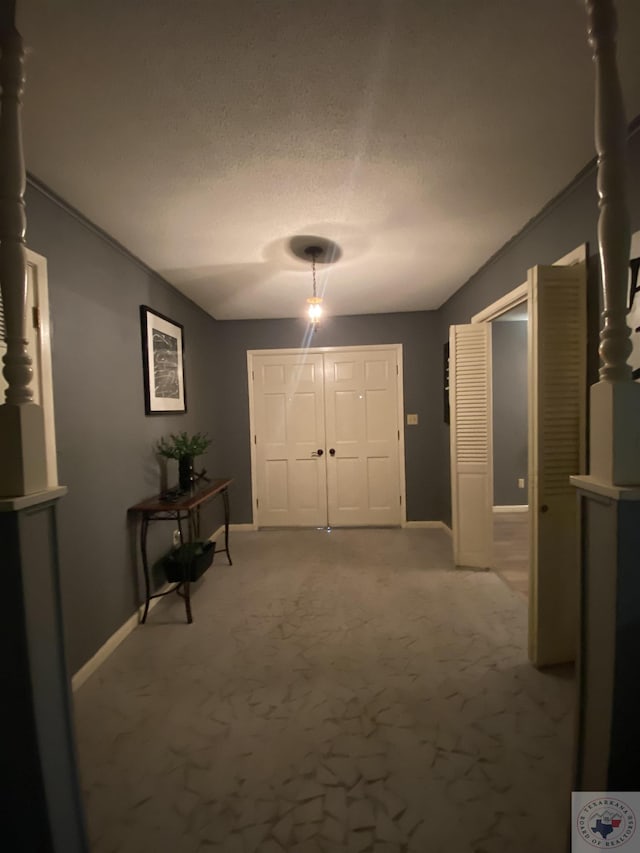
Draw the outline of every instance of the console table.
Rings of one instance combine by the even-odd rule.
[[[191,607],[189,571],[185,573],[184,579],[169,589],[161,593],[151,594],[151,590],[147,548],[147,535],[150,522],[171,521],[177,523],[181,541],[184,545],[183,521],[187,523],[187,542],[197,541],[200,535],[200,509],[203,504],[217,496],[221,496],[224,507],[224,548],[214,547],[214,553],[226,553],[229,565],[233,565],[229,549],[229,505],[228,488],[233,479],[216,479],[187,493],[164,493],[143,501],[129,508],[128,512],[141,517],[140,538],[140,547],[145,586],[145,605],[141,622],[145,624],[151,600],[175,592],[183,596],[188,624],[193,622]]]

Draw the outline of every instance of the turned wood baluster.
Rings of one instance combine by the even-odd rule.
[[[5,395],[7,403],[19,404],[32,402],[33,391],[29,386],[33,377],[32,361],[28,353],[26,333],[27,267],[25,244],[26,221],[24,195],[26,179],[22,145],[21,120],[21,100],[24,84],[23,60],[24,56],[22,40],[14,25],[14,3],[6,3],[0,40],[0,84],[1,88],[0,137],[0,270],[0,283],[5,319],[7,351],[3,359],[4,365],[3,373],[8,383]]]
[[[616,60],[616,43],[617,19],[613,0],[586,0],[588,19],[588,39],[592,48],[596,74],[595,91],[595,140],[598,157],[598,170],[597,183],[600,213],[598,224],[598,234],[604,306],[599,352],[603,363],[600,369],[600,380],[632,380],[632,370],[627,360],[632,350],[629,328],[626,324],[628,271],[630,247],[630,227],[627,198],[626,169],[627,126]]]

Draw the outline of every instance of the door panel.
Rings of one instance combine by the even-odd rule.
[[[359,525],[396,525],[400,523],[400,475],[398,455],[397,382],[397,361],[395,349],[370,352],[360,351],[325,353],[325,383],[327,450],[335,449],[335,455],[327,454],[328,523],[332,526]]]
[[[393,498],[390,487],[393,482],[394,477],[394,473],[388,457],[369,457],[367,460],[367,479],[369,495],[369,505],[372,510],[379,511],[384,511],[391,503]]]
[[[492,518],[493,493],[491,363],[491,325],[486,323],[451,326],[450,333],[451,483],[454,560],[456,565],[484,568],[491,566],[493,549]]]
[[[323,457],[315,454],[325,447],[324,423],[323,361],[321,354],[281,355],[255,356],[253,363],[254,405],[258,503],[258,525],[263,526],[298,525],[321,526],[326,525],[326,471]]]
[[[531,544],[530,598],[529,603],[529,656],[537,666],[573,661],[576,655],[579,605],[579,536],[575,492],[569,481],[570,475],[584,472],[586,421],[586,264],[577,264],[569,267],[536,267],[529,272],[529,377],[532,403],[530,410],[529,493]]]

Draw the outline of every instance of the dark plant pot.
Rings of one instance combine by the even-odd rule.
[[[194,461],[192,456],[184,456],[179,458],[178,462],[179,470],[179,486],[181,491],[185,492],[189,492],[192,487],[194,476]]]
[[[172,583],[177,583],[187,580],[192,582],[198,579],[207,569],[213,561],[216,544],[208,540],[186,543],[174,549],[162,559],[162,564],[167,580]]]

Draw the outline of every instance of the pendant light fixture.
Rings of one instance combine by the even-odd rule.
[[[307,257],[311,259],[312,267],[312,273],[313,295],[306,300],[308,306],[307,310],[310,323],[315,327],[319,324],[322,314],[322,297],[317,296],[316,269],[316,259],[323,253],[324,249],[316,245],[305,246],[304,252]]]

